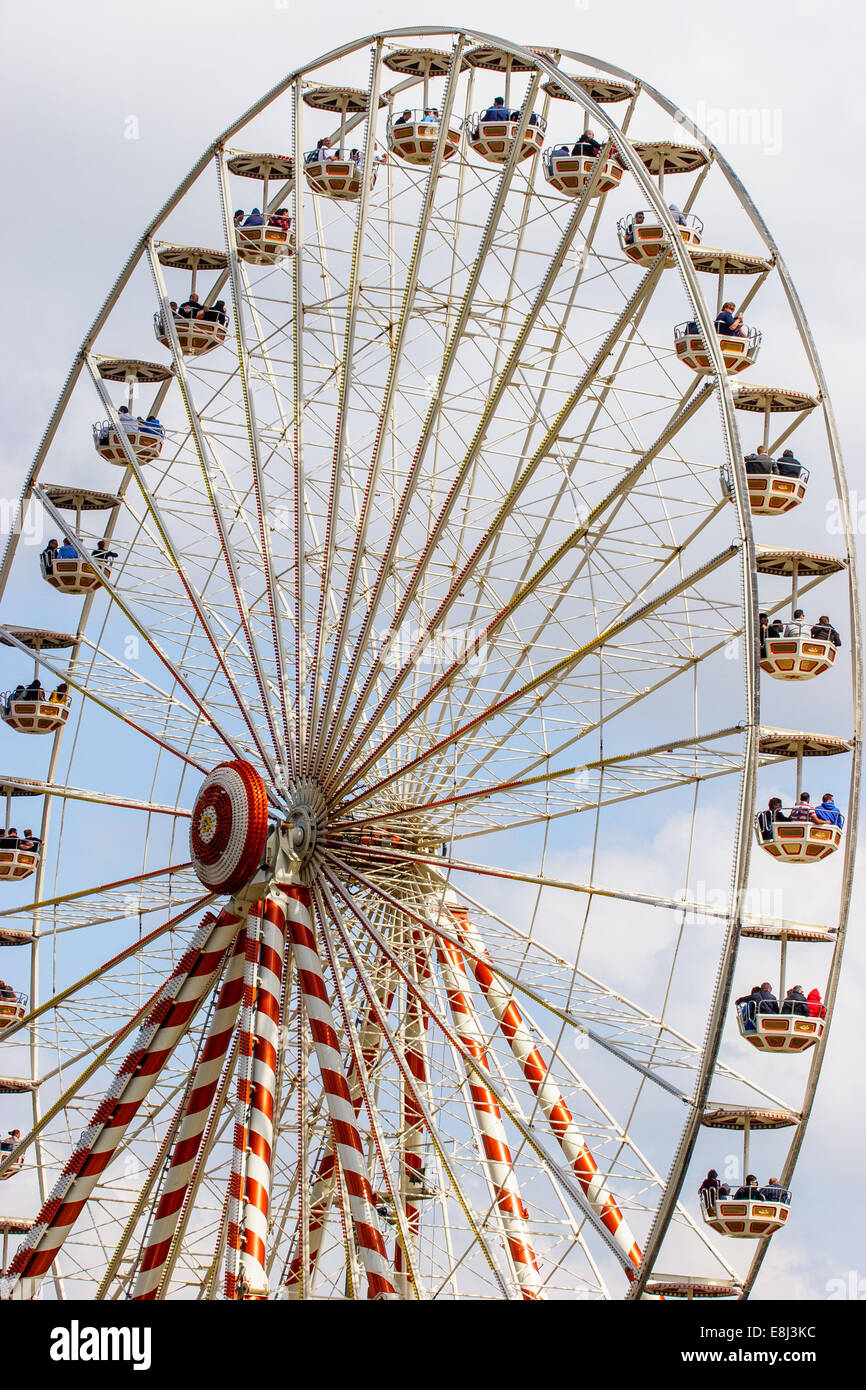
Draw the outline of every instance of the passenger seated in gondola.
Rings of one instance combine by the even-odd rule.
[[[827,615],[822,615],[817,622],[811,629],[811,637],[816,640],[829,641],[837,648],[841,646],[841,639],[839,633],[832,625]]]
[[[676,224],[684,226],[688,224],[687,223],[685,215],[682,211],[676,204],[670,203],[668,207],[673,219]]]
[[[31,701],[45,701],[45,692],[38,678],[35,678],[26,688],[24,694],[21,698]]]
[[[361,153],[357,147],[350,150],[349,157],[350,161],[356,165],[360,164]]]
[[[743,320],[742,315],[735,314],[735,304],[731,301],[727,301],[723,305],[715,320],[715,326],[717,333],[721,336],[734,336],[741,337],[745,336],[743,330]]]
[[[503,97],[497,96],[494,100],[493,105],[484,112],[481,119],[485,121],[494,121],[498,120],[507,121],[510,117],[510,112],[505,106]]]
[[[41,844],[41,840],[33,835],[32,829],[26,827],[23,837],[19,840],[18,849],[25,850],[34,853],[38,851]]]
[[[801,986],[795,985],[788,990],[782,1003],[780,1013],[785,1015],[808,1016],[808,1004]]]
[[[435,124],[438,120],[438,113],[432,108],[425,108],[421,123]]]
[[[68,685],[64,683],[60,683],[54,690],[49,697],[49,703],[66,704],[68,701]]]
[[[821,804],[814,809],[814,821],[833,824],[841,827],[843,823],[843,815],[836,806],[833,797],[833,793],[823,793]]]
[[[739,1187],[733,1195],[735,1200],[758,1200],[761,1196],[761,1192],[756,1175],[752,1174],[747,1174],[745,1180],[745,1184]]]
[[[9,1131],[4,1139],[0,1140],[0,1152],[7,1153],[11,1153],[19,1146],[21,1137],[20,1130],[17,1128]],[[13,998],[15,997],[13,991]]]
[[[802,465],[794,456],[790,449],[786,449],[777,462],[778,470],[780,474],[787,476],[800,477],[802,470]]]
[[[9,713],[11,702],[26,698],[27,693],[23,684],[19,684],[14,690],[8,694],[5,704],[5,713]]]
[[[790,1204],[790,1192],[781,1185],[778,1178],[771,1177],[768,1183],[759,1190],[759,1197],[767,1201],[786,1204]]]
[[[810,793],[803,791],[799,795],[796,805],[792,808],[789,820],[797,822],[806,821],[811,822],[816,819],[815,812],[810,802]]]
[[[705,1205],[713,1207],[720,1197],[726,1197],[731,1193],[728,1185],[721,1182],[715,1169],[710,1169],[707,1175],[698,1188],[699,1197]]]
[[[410,123],[412,118],[412,113],[411,109],[405,109],[401,114],[394,122],[395,126],[403,124]]]
[[[735,1001],[736,1006],[743,1019],[746,1031],[755,1033],[756,1029],[755,1017],[762,1001],[761,989],[760,985],[754,985],[748,995],[742,996]]]
[[[0,849],[14,849],[18,848],[18,841],[19,839],[16,827],[10,827],[0,838]],[[0,991],[0,998],[4,997]]]
[[[757,820],[759,831],[763,840],[767,841],[773,838],[772,827],[774,823],[788,821],[789,817],[783,813],[781,800],[778,796],[770,798],[767,809],[759,813]]]
[[[183,302],[179,307],[177,311],[177,316],[187,319],[195,319],[199,318],[202,312],[202,306],[197,293],[193,292],[190,295],[188,300]]]
[[[336,157],[340,151],[333,148],[330,137],[325,136],[318,141],[315,151],[309,152],[305,157],[305,162],[312,163],[323,161]]]
[[[254,208],[244,222],[243,226],[263,226],[265,219],[260,209]]]
[[[9,1001],[14,1001],[18,998],[15,990],[3,980],[0,980],[0,1000]]]
[[[572,148],[572,154],[576,156],[583,156],[596,158],[601,150],[601,143],[595,138],[594,133],[591,129],[586,128]]]
[[[773,474],[779,471],[776,461],[770,455],[766,446],[760,445],[755,453],[745,456],[744,461],[746,474]]]
[[[775,1015],[780,1012],[777,998],[773,992],[770,983],[765,981],[760,986],[760,1001],[758,1005],[758,1012],[762,1014],[770,1014]]]
[[[61,559],[75,559],[79,558],[79,552],[70,539],[66,537],[63,544],[58,548],[56,558]]]
[[[227,316],[225,308],[225,302],[222,300],[218,300],[211,306],[205,307],[198,317],[201,321],[218,322],[224,326],[227,324]]]
[[[244,210],[240,209],[235,211],[233,217],[233,224],[236,228],[242,224],[245,215]]]
[[[777,638],[784,635],[784,625],[780,618],[775,618],[769,625],[767,634],[769,638]]]
[[[101,563],[107,563],[117,558],[117,553],[108,549],[108,542],[101,538],[97,543],[96,547],[91,553],[91,559]]]
[[[800,637],[804,635],[806,630],[810,626],[806,623],[804,610],[797,608],[794,613],[792,620],[785,625],[784,634],[785,637]]]
[[[43,571],[46,575],[50,575],[53,571],[53,563],[56,558],[59,547],[59,541],[55,538],[51,538],[46,547],[41,554],[41,560]]]
[[[291,218],[286,208],[282,207],[277,209],[275,213],[270,214],[268,218],[268,224],[279,228],[288,231],[291,224]]]
[[[809,1012],[810,1017],[826,1018],[826,1008],[822,1002],[820,993],[817,988],[813,988],[807,996]]]
[[[122,428],[128,433],[134,433],[138,430],[140,422],[138,418],[132,415],[128,407],[121,405],[118,409],[119,422]]]
[[[164,430],[158,418],[154,415],[149,415],[143,422],[141,426],[142,433],[149,433],[161,438],[164,436]]]

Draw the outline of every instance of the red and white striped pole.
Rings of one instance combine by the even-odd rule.
[[[312,1278],[318,1258],[337,1184],[337,1160],[332,1136],[319,1165],[310,1191],[308,1225],[309,1234],[307,1279]],[[368,1073],[378,1059],[382,1046],[383,1036],[377,1009],[370,1004],[367,1009],[359,1034],[360,1050]],[[301,1284],[301,1259],[299,1238],[299,1250],[290,1263],[285,1280],[286,1298],[293,1300],[300,1298]],[[363,1098],[359,1074],[353,1056],[347,1079],[355,1117],[359,1114]],[[381,1005],[385,1013],[389,1009],[393,993],[392,987]]]
[[[243,1011],[239,1052],[240,1058],[227,1239],[226,1298],[265,1299],[269,1291],[266,1262],[273,1147],[277,1057],[279,1050],[280,1002],[286,939],[286,921],[281,905],[268,895],[258,914],[252,912],[248,926]]]
[[[529,1238],[527,1210],[522,1200],[499,1107],[494,1095],[480,1080],[476,1071],[467,1064],[470,1093],[481,1136],[484,1157],[493,1188],[508,1246],[523,1298],[528,1301],[543,1298],[541,1280],[535,1255]],[[437,938],[436,945],[455,1031],[464,1047],[485,1070],[489,1070],[484,1044],[484,1040],[471,997],[462,988],[466,975],[462,951],[450,942]]]
[[[53,1263],[97,1183],[112,1160],[130,1124],[213,983],[213,979],[244,918],[232,905],[216,917],[208,913],[159,995],[130,1052],[82,1135],[52,1192],[11,1263],[3,1287],[3,1297],[14,1296],[14,1287],[21,1278],[41,1279]]]
[[[367,1276],[369,1298],[397,1298],[383,1241],[375,1217],[372,1189],[365,1169],[362,1145],[356,1122],[356,1113],[344,1074],[342,1058],[314,931],[309,888],[284,882],[274,889],[275,897],[283,906],[294,951],[299,985],[303,995],[330,1116],[337,1157],[345,1180],[351,1217],[360,1254]]]
[[[245,958],[246,934],[243,928],[238,934],[210,1027],[174,1146],[168,1171],[142,1257],[133,1298],[137,1300],[154,1300],[157,1294],[202,1140],[211,1106],[234,1031],[242,999]]]
[[[448,904],[447,913],[459,936],[473,956],[472,965],[475,976],[556,1138],[575,1173],[589,1203],[631,1266],[637,1267],[641,1263],[642,1253],[618,1205],[608,1191],[595,1162],[558,1088],[550,1077],[548,1068],[510,990],[494,972],[482,938],[469,917],[468,909]],[[635,1276],[626,1269],[629,1280]]]

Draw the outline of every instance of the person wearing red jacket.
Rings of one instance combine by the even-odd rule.
[[[808,993],[807,1000],[810,1017],[826,1018],[826,1008],[821,1001],[820,993],[817,988],[814,988]]]

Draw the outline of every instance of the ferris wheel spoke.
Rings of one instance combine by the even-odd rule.
[[[429,553],[435,544],[436,533],[446,526],[464,478],[470,475],[502,398],[512,382],[520,359],[579,229],[594,191],[594,184],[591,180],[578,200],[544,276],[533,303],[517,334],[507,360],[490,391],[470,445],[458,469],[449,499],[427,543]],[[375,472],[384,422],[389,410],[403,346],[403,326],[416,288],[421,246],[429,217],[438,166],[434,164],[431,170],[427,196],[412,257],[388,385],[383,404],[369,476],[367,499],[375,483]],[[332,680],[341,661],[347,624],[355,596],[354,561],[366,535],[367,506],[365,501],[357,534],[356,547],[339,629],[332,656],[331,675]],[[337,720],[354,683],[375,609],[375,593],[355,645],[355,652],[345,676],[336,714]],[[469,314],[487,249],[484,245],[474,268],[475,282],[471,280],[464,297],[464,307],[453,332],[451,352],[455,351]],[[412,468],[417,471],[423,461],[427,441],[423,435]],[[442,364],[439,389],[444,390],[450,373],[450,364]],[[439,145],[444,142],[451,106],[440,124]],[[323,748],[323,761],[327,768],[332,739]],[[395,523],[394,544],[398,538],[399,514]],[[390,543],[382,563],[382,574],[387,564]],[[451,71],[455,78],[459,73],[458,61]],[[329,705],[323,712],[326,718],[332,712]],[[449,84],[445,102],[452,92]],[[407,489],[413,480],[410,472]]]
[[[429,168],[424,197],[411,251],[405,266],[405,278],[401,303],[396,323],[391,330],[391,351],[387,377],[381,401],[363,498],[359,511],[356,535],[349,564],[347,581],[326,684],[327,697],[323,702],[316,735],[315,757],[323,731],[334,710],[335,683],[340,667],[347,635],[347,626],[357,591],[360,557],[364,551],[371,507],[378,481],[387,423],[392,409],[405,349],[408,325],[415,306],[425,242],[429,230],[439,175],[444,161],[446,140],[461,69],[465,39],[461,36],[452,52],[443,102],[439,131]],[[351,670],[346,682],[351,685]],[[328,756],[326,745],[322,756]]]
[[[373,786],[361,791],[355,798],[344,805],[343,810],[359,806],[398,779],[412,773],[431,759],[437,757],[458,743],[465,747],[468,737],[516,705],[524,705],[531,695],[539,698],[538,693],[555,698],[562,694],[562,682],[582,662],[596,651],[607,649],[633,626],[644,622],[660,609],[684,592],[693,588],[736,555],[741,547],[733,542],[727,549],[700,566],[671,587],[612,624],[573,653],[562,658],[551,667],[476,715],[468,722],[383,777]],[[358,768],[339,789],[343,796],[362,779],[363,773]],[[517,720],[517,728],[526,718],[526,708],[516,710],[510,717]]]
[[[248,705],[225,659],[222,646],[214,634],[212,621],[206,613],[204,603],[192,584],[187,572],[188,567],[171,540],[162,509],[146,483],[145,477],[120,423],[92,355],[87,356],[89,372],[124,450],[127,466],[132,472],[154,525],[161,545],[194,610],[205,637],[234,697],[238,709],[263,759],[273,768],[248,711]],[[137,622],[126,600],[122,598],[116,584],[112,586],[103,569],[96,571],[108,595],[136,627],[156,656],[175,678],[179,686],[195,700],[195,696],[176,671],[147,625]],[[64,530],[68,529],[45,494],[38,487],[35,491],[43,505]],[[208,724],[219,732],[218,724],[207,711],[203,711]],[[241,624],[247,637],[246,615],[241,611]],[[85,553],[79,536],[79,553]],[[196,443],[201,446],[200,429]]]
[[[588,1036],[593,1042],[688,1106],[689,1098],[659,1071],[659,1066],[693,1069],[702,1050],[680,1033],[627,999],[620,991],[613,992],[600,981],[573,966],[568,967],[568,981],[579,979],[584,987],[581,1002],[584,1012],[579,1018],[570,1007],[575,985],[571,982],[562,992],[563,1004],[556,1001],[550,962],[557,957],[547,952],[548,965],[537,967],[535,980],[526,965],[524,946],[512,970],[507,970],[499,959],[490,969],[505,984],[527,996],[565,1024]],[[429,911],[404,904],[384,887],[357,869],[351,868],[336,855],[328,852],[327,863],[357,881],[404,913],[433,937],[457,948],[475,960],[469,947],[431,918]],[[437,874],[429,878],[430,886],[441,897],[448,884]],[[644,901],[640,896],[592,888],[593,895],[622,897]],[[485,869],[488,874],[519,880],[524,876]],[[686,905],[672,901],[650,903],[682,909]],[[445,861],[434,858],[423,862],[441,869]],[[365,921],[375,940],[380,941],[380,935]],[[540,886],[561,886],[546,879]],[[650,1058],[650,1064],[640,1059],[648,1050]],[[564,885],[580,893],[581,885]]]
[[[550,428],[498,507],[495,519],[487,529],[464,570],[462,580],[468,580],[484,554],[497,526],[513,513],[526,486],[555,443],[578,403],[600,370],[623,328],[655,287],[663,266],[663,258],[659,258],[654,267],[647,273],[606,336],[586,371],[563,405]],[[465,475],[459,472],[437,520],[423,545],[413,573],[397,605],[391,624],[393,631],[402,623],[438,541],[452,511]],[[368,694],[382,658],[381,651],[372,663],[370,672],[355,701],[333,750],[330,766],[338,759],[362,716]],[[409,672],[405,669],[389,688],[389,702]],[[368,736],[371,722],[369,720],[355,746]],[[374,718],[381,718],[381,710],[377,710]],[[452,593],[459,592],[452,584]]]
[[[491,802],[490,815],[506,814],[509,801],[525,808],[525,819],[508,822],[493,819],[489,829],[526,824],[545,813],[539,808],[544,805],[551,820],[639,795],[686,785],[697,776],[704,780],[741,770],[741,757],[737,753],[714,749],[712,745],[723,738],[742,738],[742,727],[733,727],[665,742],[654,747],[609,756],[588,762],[495,783],[488,783],[436,799],[414,801],[401,795],[402,804],[343,821],[339,812],[329,826],[329,834],[353,840],[365,835],[369,827],[399,830],[417,818],[419,827],[434,838],[438,830],[447,838],[458,839],[484,832],[488,824],[480,820],[457,833],[457,816],[461,815],[460,827],[467,825],[463,809]],[[619,795],[600,801],[589,780],[594,773],[609,783],[611,772],[621,780],[615,785]],[[683,753],[681,758],[667,761],[667,755]],[[557,790],[560,783],[576,785]]]
[[[222,205],[225,242],[228,256],[234,304],[238,363],[251,462],[253,487],[259,524],[259,537],[270,621],[283,734],[282,755],[284,775],[288,779],[290,762],[293,774],[295,770],[294,750],[289,728],[288,715],[289,704],[285,688],[286,667],[270,543],[266,518],[268,511],[255,406],[249,379],[250,365],[243,311],[245,301],[236,244],[233,237],[232,213],[226,176],[224,151],[215,156]],[[266,699],[267,683],[262,688],[262,699]]]
[[[201,884],[188,862],[148,871],[138,875],[48,898],[41,898],[21,906],[0,910],[0,919],[33,918],[40,927],[43,915],[49,915],[54,925],[45,935],[121,920],[131,915],[142,916],[184,901],[183,894],[200,896]],[[131,891],[121,892],[138,888],[137,896]]]
[[[362,270],[373,171],[374,115],[378,108],[383,50],[380,40],[373,49],[367,95],[368,137],[365,144],[361,191],[351,253],[346,299],[345,327],[339,369],[329,496],[323,540],[324,544],[316,619],[312,647],[309,722],[311,733],[321,705],[328,697],[327,683],[322,689],[319,675],[326,613],[331,589],[335,539],[340,503],[341,482],[346,466],[345,456],[350,399],[353,387],[354,359],[360,314],[359,282]],[[304,749],[303,773],[312,772],[313,748]]]
[[[620,1260],[622,1255],[609,1231],[555,1160],[538,1144],[516,1105],[506,1100],[501,1087],[490,1075],[484,1031],[480,1027],[474,1007],[460,986],[465,976],[464,955],[471,949],[454,936],[403,906],[403,912],[429,928],[435,939],[434,949],[442,970],[452,1027],[428,999],[421,998],[422,1007],[444,1034],[466,1066],[469,1088],[476,1119],[475,1132],[482,1162],[489,1166],[493,1203],[500,1214],[516,1277],[526,1297],[538,1297],[538,1271],[528,1241],[527,1216],[514,1180],[514,1166],[502,1127],[500,1110],[505,1113],[540,1160],[551,1181],[560,1183],[597,1226]],[[327,877],[391,960],[395,958],[383,940],[334,878]],[[411,976],[398,962],[398,969],[412,989]]]
[[[464,650],[427,692],[413,701],[413,709],[396,726],[382,746],[391,746],[402,733],[474,658],[482,647],[495,647],[497,638],[506,624],[552,573],[561,560],[590,535],[594,526],[601,522],[597,533],[593,538],[593,549],[599,544],[607,526],[602,520],[607,512],[617,507],[657,456],[670,442],[709,395],[709,389],[692,400],[683,399],[653,445],[554,551],[548,559],[528,578],[525,571],[521,584],[476,640],[465,646]],[[343,768],[350,766],[353,753],[363,748],[411,669],[411,663],[407,663],[397,674],[357,740],[345,757]],[[452,584],[449,593],[427,625],[425,637],[432,637],[470,576],[468,565]],[[586,552],[580,558],[572,580],[588,561],[590,552]],[[521,646],[525,648],[527,639],[522,635]],[[563,585],[562,593],[568,592],[570,586]],[[367,768],[369,757],[360,767]],[[559,600],[553,599],[553,612]]]
[[[207,893],[188,905],[184,910],[156,928],[67,987],[45,1000],[27,1014],[17,1023],[4,1030],[4,1041],[8,1041],[18,1032],[25,1029],[47,1012],[55,1010],[68,999],[102,978],[127,960],[140,953],[214,900],[214,894]]]
[[[281,748],[261,655],[251,621],[221,505],[212,480],[214,449],[213,440],[206,437],[195,404],[185,362],[177,338],[177,332],[162,269],[152,243],[148,244],[148,252],[151,268],[159,299],[161,315],[169,336],[177,378],[187,415],[204,486],[209,501],[226,572],[243,629],[258,688],[262,709],[268,725],[276,758],[285,758],[285,750]],[[271,759],[260,749],[274,778],[274,768]]]

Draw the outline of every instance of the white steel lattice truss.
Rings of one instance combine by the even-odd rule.
[[[772,236],[728,165],[662,95],[598,60],[430,28],[355,42],[285,80],[214,143],[145,233],[85,339],[27,480],[20,511],[88,553],[105,536],[116,556],[81,601],[36,582],[37,553],[13,533],[2,569],[8,688],[33,677],[33,630],[60,636],[37,653],[44,686],[70,685],[69,724],[41,743],[3,729],[7,792],[41,797],[43,853],[32,883],[2,883],[3,977],[31,992],[24,1019],[3,1032],[3,1123],[24,1133],[2,1207],[37,1219],[6,1269],[5,1297],[28,1297],[44,1278],[58,1298],[590,1298],[751,1289],[768,1242],[727,1242],[706,1229],[684,1179],[715,1156],[700,1122],[724,1105],[780,1125],[771,1161],[789,1186],[824,1052],[769,1061],[739,1038],[729,1001],[768,968],[753,939],[783,940],[833,1009],[850,888],[858,784],[859,634],[846,488],[827,393],[802,311]],[[761,738],[768,725],[836,735],[832,782],[849,815],[843,848],[826,864],[796,871],[750,851],[756,797],[788,789],[801,742]],[[265,779],[271,828],[262,872],[234,898],[204,890],[189,860],[189,819],[203,776],[229,759],[250,763]],[[812,548],[835,505],[834,563],[799,572],[797,600],[851,622],[835,670],[816,688],[759,689],[757,610],[785,616],[791,580],[770,577],[761,546]],[[814,473],[797,515],[752,516],[744,459],[755,425],[775,455],[787,441]],[[768,332],[752,398],[725,368],[712,320],[728,295]],[[289,253],[257,264],[235,233],[234,208],[290,213]],[[226,305],[226,341],[195,356],[169,306],[191,294]],[[554,187],[536,141],[566,152],[589,124],[603,147],[581,191]],[[314,190],[304,157],[326,135],[343,146],[349,199]],[[500,88],[514,116],[496,159],[482,157],[473,131]],[[657,248],[636,265],[616,222],[641,208],[663,228]],[[420,163],[401,157],[398,115],[438,111]],[[703,375],[676,360],[672,329],[693,319],[710,356]],[[80,438],[88,408],[117,431],[119,458],[111,464]],[[162,451],[137,451],[118,410],[162,420]],[[687,250],[668,197],[703,220],[704,259]],[[614,146],[621,180],[601,196],[598,178]],[[148,296],[169,349],[149,338]],[[304,850],[287,848],[303,816]]]

